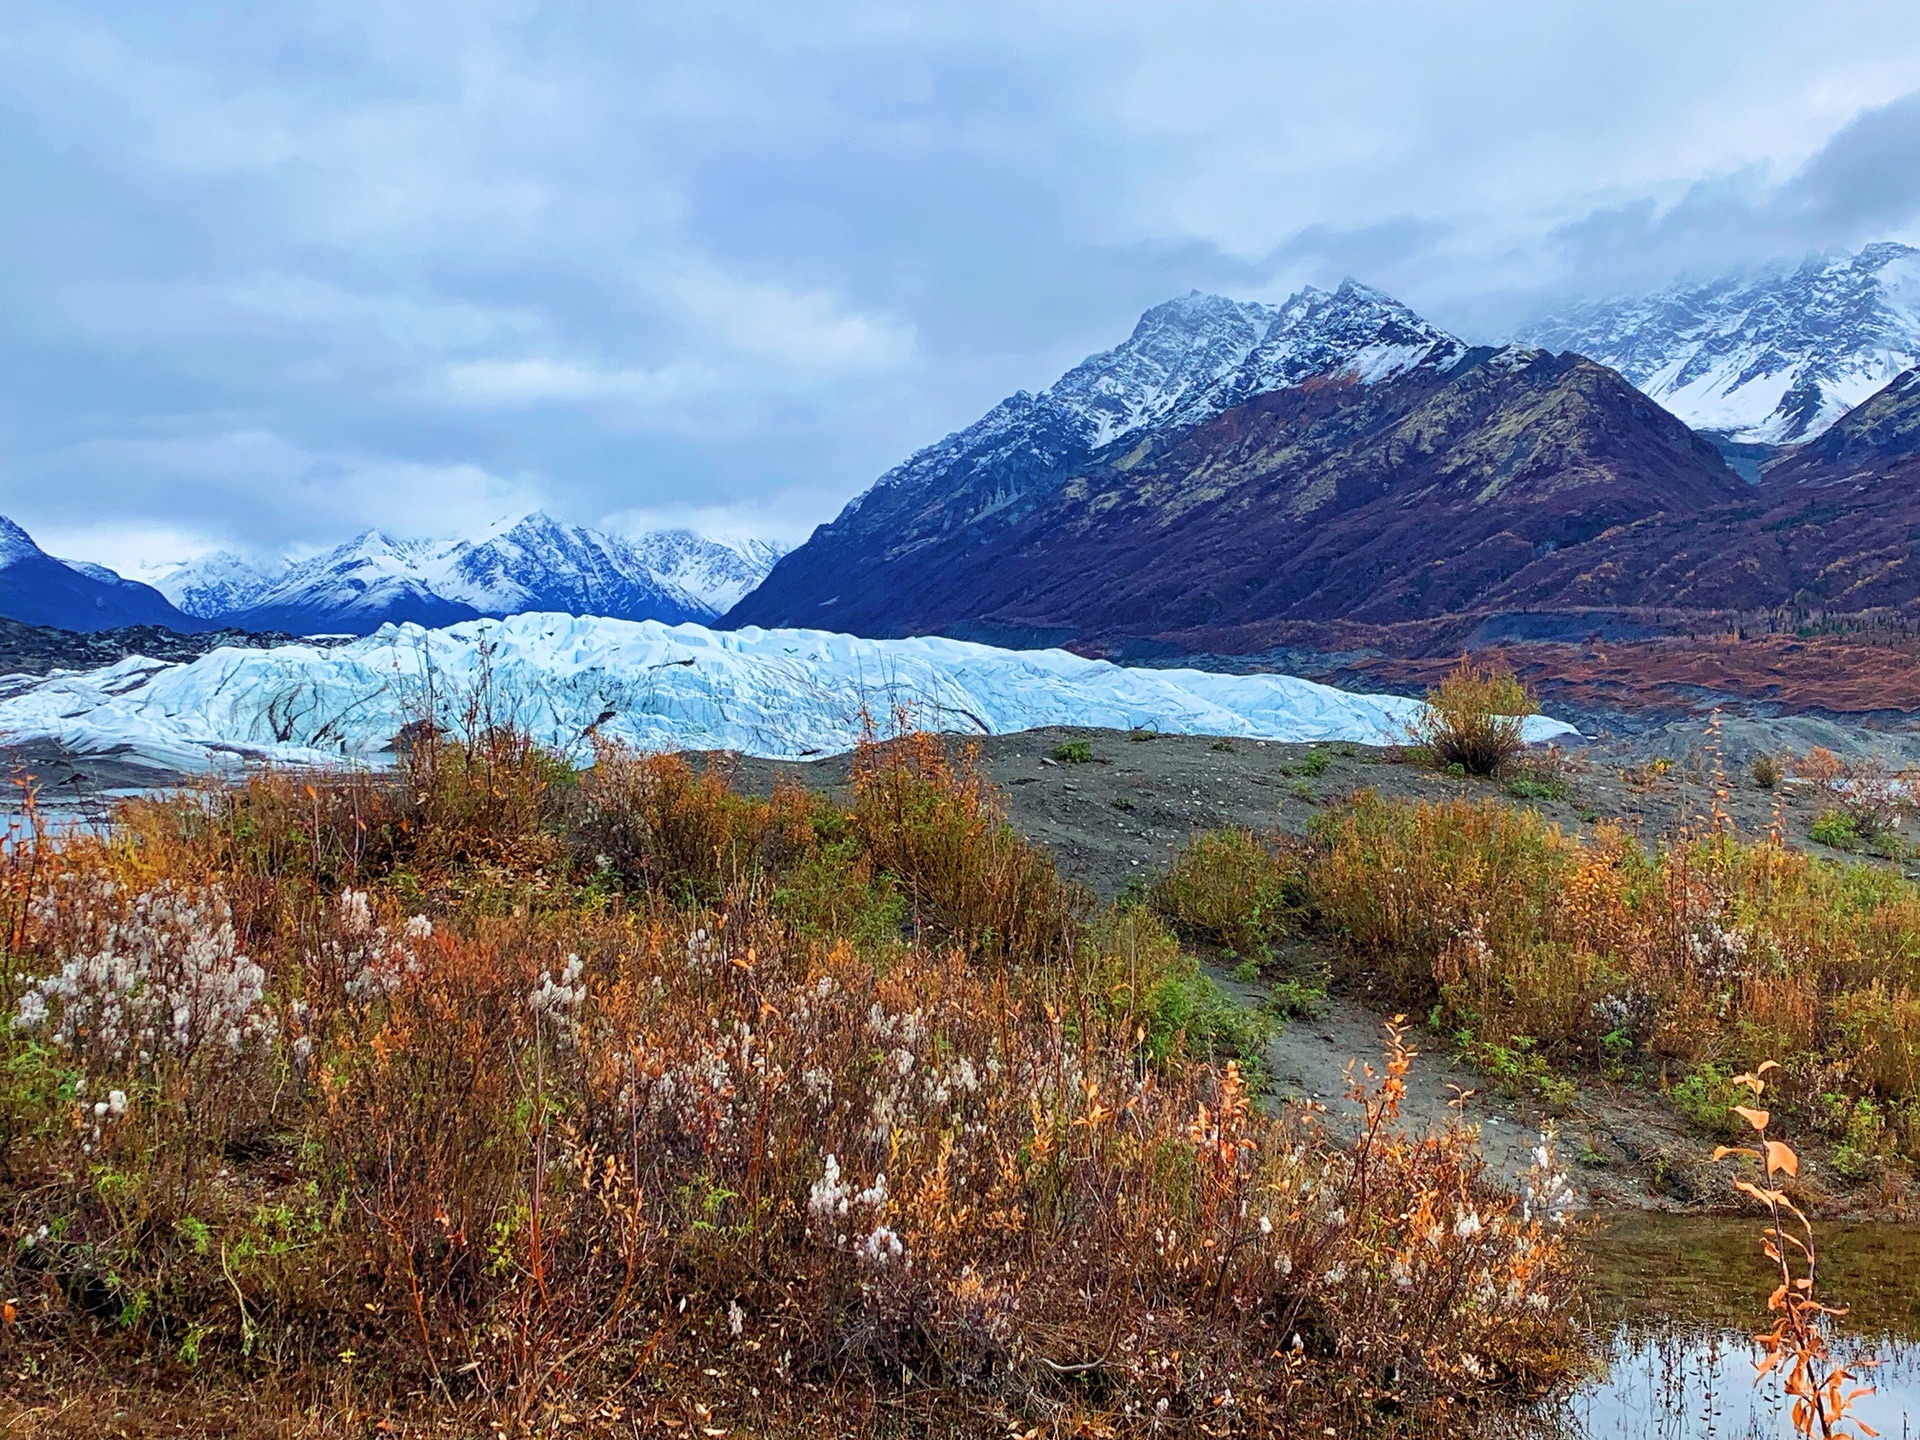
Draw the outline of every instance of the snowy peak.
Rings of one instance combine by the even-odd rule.
[[[186,633],[202,628],[194,619],[180,612],[159,591],[92,562],[60,560],[46,553],[21,526],[0,515],[0,616],[28,624],[85,632],[135,625],[157,625]]]
[[[25,530],[4,516],[0,516],[0,569],[21,561],[45,554]]]
[[[1920,249],[1882,241],[1851,255],[1811,259],[1798,267],[1700,284],[1676,285],[1648,296],[1581,305],[1531,326],[1521,338],[1555,350],[1573,350],[1611,366],[1690,425],[1739,442],[1778,445],[1810,440],[1920,359]]]
[[[1095,449],[1138,429],[1172,423],[1186,429],[1248,399],[1319,376],[1347,375],[1369,384],[1422,362],[1458,359],[1466,347],[1387,295],[1350,279],[1332,293],[1308,286],[1277,307],[1196,292],[1146,311],[1125,344],[1082,361],[1042,397],[1088,421],[1093,429],[1086,442]]]
[[[173,567],[160,582],[197,616],[257,629],[367,633],[385,623],[448,624],[467,619],[540,611],[676,622],[712,619],[760,579],[779,554],[770,547],[728,545],[682,530],[631,539],[575,525],[536,511],[480,539],[410,540],[369,529],[329,551],[298,562],[264,569],[225,552]]]
[[[782,547],[755,538],[723,542],[683,528],[656,531],[636,538],[632,543],[639,560],[658,585],[681,598],[691,612],[717,616],[723,614],[762,580],[784,552]]]
[[[847,505],[836,525],[867,512],[878,496],[939,498],[969,484],[981,490],[981,515],[1014,503],[1036,480],[1134,433],[1184,431],[1256,396],[1317,378],[1344,376],[1369,385],[1425,364],[1445,369],[1465,356],[1468,347],[1383,293],[1349,279],[1332,292],[1306,286],[1278,307],[1194,291],[1145,311],[1124,343],[1083,360],[1040,395],[1017,391],[971,425],[916,453]]]
[[[181,612],[210,620],[244,608],[256,602],[287,569],[285,562],[276,562],[264,568],[230,551],[219,551],[165,568],[152,582]]]

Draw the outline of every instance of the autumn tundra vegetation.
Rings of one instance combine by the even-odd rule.
[[[1199,837],[1160,885],[1103,908],[1012,829],[964,748],[923,733],[862,745],[844,804],[786,783],[759,797],[732,788],[722,766],[604,746],[576,767],[505,727],[423,728],[392,773],[277,773],[122,804],[107,829],[52,834],[28,813],[0,868],[6,946],[0,1138],[8,1405],[44,1430],[80,1434],[132,1413],[234,1435],[586,1429],[795,1434],[1449,1433],[1553,1390],[1581,1365],[1569,1188],[1548,1142],[1525,1178],[1492,1176],[1467,1125],[1409,1126],[1399,1112],[1413,1053],[1405,1026],[1385,1020],[1378,1062],[1352,1071],[1351,1115],[1259,1103],[1260,1030],[1196,965],[1195,946],[1227,947],[1258,964],[1284,936],[1309,934],[1374,987],[1383,1016],[1413,1011],[1553,1095],[1565,1076],[1598,1070],[1685,1092],[1709,1126],[1739,1126],[1744,1081],[1768,1073],[1780,1115],[1827,1127],[1876,1164],[1920,1148],[1920,894],[1895,874],[1843,868],[1714,826],[1651,852],[1612,829],[1580,841],[1502,802],[1390,803],[1363,793],[1329,811],[1307,844],[1235,832]]]
[[[8,947],[4,1110],[8,1362],[17,1406],[40,1384],[74,1434],[167,1396],[224,1430],[661,1425],[765,1433],[1005,1432],[1007,1425],[1248,1430],[1357,1417],[1410,1427],[1550,1386],[1573,1356],[1563,1185],[1549,1154],[1518,1195],[1488,1178],[1468,1130],[1411,1134],[1396,1114],[1410,1051],[1389,1028],[1380,1065],[1354,1075],[1365,1127],[1337,1134],[1313,1111],[1264,1114],[1240,1069],[1184,1026],[1205,983],[1157,914],[1138,904],[1099,913],[1011,830],[966,762],[919,734],[864,749],[847,807],[788,786],[752,799],[682,758],[605,749],[578,771],[509,731],[415,745],[396,776],[285,774],[123,806],[107,834],[21,834],[0,873]]]

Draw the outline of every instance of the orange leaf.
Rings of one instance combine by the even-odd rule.
[[[1770,1122],[1770,1115],[1768,1111],[1755,1109],[1743,1106],[1733,1106],[1732,1111],[1746,1120],[1752,1128],[1758,1131],[1763,1131]]]
[[[1711,1159],[1716,1162],[1730,1155],[1742,1155],[1758,1157],[1759,1152],[1747,1147],[1735,1147],[1720,1145],[1715,1148]]]
[[[1796,1153],[1784,1142],[1768,1140],[1764,1142],[1767,1173],[1771,1174],[1782,1171],[1791,1176],[1797,1176],[1798,1162]]]

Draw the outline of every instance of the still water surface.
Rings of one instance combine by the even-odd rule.
[[[1611,1338],[1604,1371],[1579,1389],[1538,1433],[1587,1440],[1767,1440],[1792,1435],[1776,1379],[1754,1386],[1755,1348],[1750,1337],[1763,1318],[1773,1283],[1758,1249],[1758,1222],[1745,1219],[1647,1216],[1614,1221],[1588,1241],[1594,1271],[1590,1298],[1596,1326]],[[1838,1323],[1849,1354],[1882,1362],[1863,1377],[1879,1391],[1860,1402],[1856,1414],[1889,1440],[1920,1440],[1920,1227],[1862,1224],[1821,1227],[1821,1283],[1830,1301],[1851,1306],[1851,1314]]]

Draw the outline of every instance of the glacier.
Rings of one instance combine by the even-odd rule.
[[[940,637],[876,640],[817,630],[740,629],[535,613],[429,628],[401,623],[343,645],[290,644],[269,650],[220,648],[186,664],[132,657],[100,670],[0,678],[0,745],[50,742],[83,754],[110,754],[166,772],[231,772],[262,763],[329,766],[390,763],[402,727],[428,717],[457,729],[478,707],[562,752],[585,758],[595,735],[646,749],[727,749],[770,758],[797,759],[848,751],[869,729],[887,733],[898,725],[986,736],[1046,726],[1151,729],[1283,741],[1401,742],[1422,706],[1402,697],[1351,693],[1290,676],[1125,667],[1056,650],[1015,651]],[[1573,727],[1538,715],[1525,722],[1530,742],[1575,734]]]

